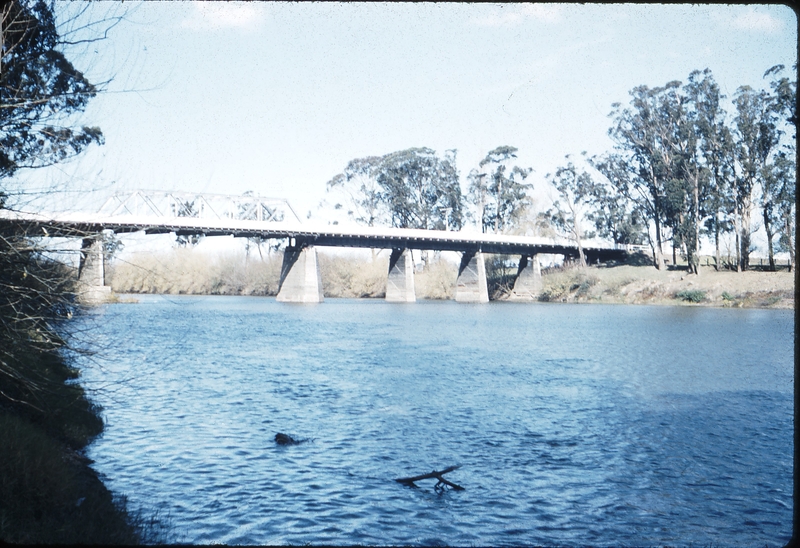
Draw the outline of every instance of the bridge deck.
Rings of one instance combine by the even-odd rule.
[[[127,233],[143,231],[148,234],[174,233],[181,235],[227,236],[272,239],[293,238],[300,245],[377,248],[402,248],[464,252],[479,251],[490,253],[529,255],[540,253],[561,254],[571,256],[577,255],[577,248],[572,242],[533,237],[448,231],[376,227],[340,228],[336,226],[291,222],[271,222],[225,219],[201,219],[189,217],[172,218],[132,216],[103,216],[95,214],[69,213],[54,215],[21,213],[0,209],[0,223],[21,226],[45,236],[84,236],[110,230],[116,233]],[[632,249],[628,246],[584,246],[587,255],[603,260],[619,258]]]

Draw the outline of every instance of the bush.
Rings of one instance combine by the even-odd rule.
[[[701,290],[683,290],[676,293],[675,297],[681,300],[694,303],[698,303],[704,301],[706,297],[706,293]]]
[[[415,288],[418,299],[437,299],[444,300],[454,298],[456,281],[458,273],[458,266],[445,260],[440,259],[428,263],[423,271],[415,275]]]
[[[385,296],[388,267],[388,257],[377,257],[372,261],[353,257],[331,256],[323,254],[318,254],[319,264],[324,296],[334,298],[359,298],[374,297],[381,298]]]
[[[724,291],[721,296],[724,301],[728,301],[728,302],[736,300],[735,299],[735,297],[726,291]]]

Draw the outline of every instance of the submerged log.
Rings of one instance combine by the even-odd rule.
[[[297,440],[286,434],[282,433],[277,433],[274,438],[275,442],[279,445],[297,445],[309,440]]]
[[[458,465],[446,468],[440,471],[433,471],[430,473],[412,477],[395,479],[396,482],[406,485],[410,487],[417,488],[414,482],[426,479],[437,479],[438,481],[434,489],[438,491],[444,490],[445,486],[448,486],[455,490],[461,491],[466,489],[443,478],[443,475],[461,467]]]

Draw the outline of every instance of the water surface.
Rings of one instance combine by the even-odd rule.
[[[679,544],[784,545],[791,536],[793,311],[674,307],[493,303],[484,306],[432,301],[400,306],[379,301],[329,299],[318,305],[289,305],[270,298],[138,296],[140,304],[103,306],[84,320],[100,333],[103,359],[85,367],[84,381],[104,408],[107,428],[88,453],[112,490],[127,495],[132,504],[170,515],[176,541],[195,543],[268,544],[631,545]],[[467,489],[437,494],[430,479],[411,489],[392,480],[454,465],[463,466],[446,477]],[[311,441],[283,448],[272,441],[278,431]]]

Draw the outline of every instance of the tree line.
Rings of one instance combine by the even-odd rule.
[[[645,244],[650,247],[655,268],[665,268],[665,246],[671,242],[674,263],[676,252],[686,258],[690,272],[700,274],[699,255],[702,238],[714,243],[716,269],[721,268],[721,238],[730,233],[735,242],[735,270],[748,270],[753,236],[759,225],[765,230],[770,269],[775,269],[775,251],[788,251],[790,270],[794,265],[796,150],[796,63],[790,79],[783,65],[775,65],[763,74],[769,85],[758,90],[746,85],[739,87],[732,98],[732,113],[724,109],[725,98],[709,69],[692,71],[685,83],[673,80],[660,87],[637,86],[631,90],[629,104],[612,103],[608,134],[614,144],[611,150],[591,157],[584,151],[578,160],[567,154],[564,164],[545,176],[558,195],[547,211],[537,214],[532,222],[549,228],[576,242],[583,265],[583,240],[597,236],[618,244]],[[467,176],[467,192],[462,192],[454,149],[441,156],[429,148],[411,148],[384,155],[354,159],[326,184],[326,204],[345,213],[350,219],[367,226],[386,225],[405,228],[457,230],[472,220],[482,232],[510,232],[530,222],[532,184],[526,181],[533,168],[516,165],[518,148],[506,145],[492,149]]]

